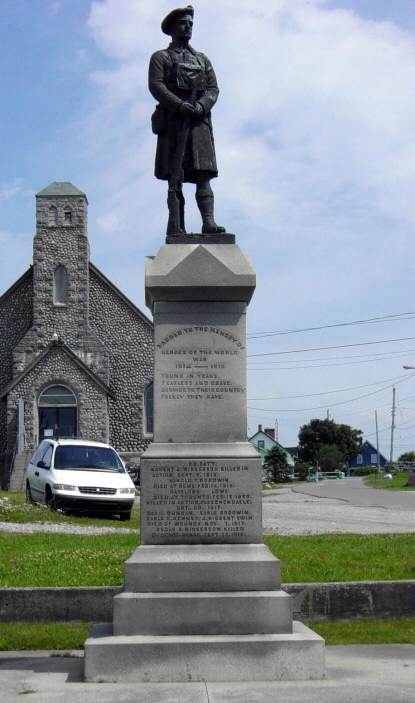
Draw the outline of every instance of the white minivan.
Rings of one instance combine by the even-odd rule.
[[[91,441],[71,439],[50,439],[42,441],[32,457],[27,470],[26,485],[26,497],[28,502],[38,502],[47,504],[52,509],[62,508],[82,512],[88,511],[119,515],[121,520],[129,520],[134,500],[135,488],[133,483],[116,451],[107,444]]]

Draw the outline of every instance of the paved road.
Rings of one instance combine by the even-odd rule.
[[[371,488],[366,486],[363,478],[356,477],[342,480],[324,480],[318,484],[314,483],[301,484],[293,487],[294,492],[320,497],[337,499],[347,501],[349,505],[369,507],[381,507],[389,509],[393,509],[415,511],[415,491],[404,491],[386,490]]]
[[[217,683],[208,682],[155,684],[99,684],[82,682],[83,660],[81,652],[74,652],[72,657],[43,652],[0,652],[0,682],[1,700],[5,703],[21,703],[25,698],[32,703],[115,703],[230,703],[344,703],[415,703],[415,647],[411,645],[352,645],[326,648],[327,677],[321,681]]]
[[[302,484],[268,492],[263,499],[263,522],[265,531],[285,535],[300,535],[330,533],[359,533],[363,534],[415,532],[415,492],[397,492],[367,488],[359,478],[341,480],[327,480],[317,484]]]

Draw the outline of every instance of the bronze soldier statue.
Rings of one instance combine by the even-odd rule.
[[[216,102],[219,92],[215,74],[210,61],[204,54],[196,51],[189,44],[192,34],[194,11],[192,5],[171,11],[161,24],[162,31],[173,39],[167,49],[155,52],[151,57],[149,69],[149,90],[158,103],[152,118],[153,132],[158,135],[155,169],[155,177],[168,181],[168,202],[169,216],[167,230],[167,236],[186,234],[184,219],[184,199],[182,187],[183,182],[196,183],[196,199],[203,221],[202,234],[225,233],[225,228],[217,225],[214,219],[214,195],[209,181],[218,175],[211,120],[211,109]]]

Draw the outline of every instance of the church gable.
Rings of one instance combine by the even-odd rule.
[[[42,392],[49,387],[64,387],[76,398],[76,421],[74,425],[74,433],[85,438],[108,442],[108,426],[107,407],[109,390],[99,379],[95,378],[90,370],[64,345],[58,342],[50,345],[30,366],[23,374],[12,383],[7,391],[7,429],[10,443],[12,443],[17,431],[18,403],[23,401],[24,409],[25,446],[34,447],[42,437],[41,415],[39,407],[39,398]]]

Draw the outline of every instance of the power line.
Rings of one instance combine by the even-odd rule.
[[[346,348],[379,344],[384,343],[389,343],[393,342],[402,341],[414,340],[415,337],[411,336],[413,337],[398,338],[374,341],[365,342],[359,343],[352,343],[340,345],[327,346],[323,347],[309,348],[289,350],[274,352],[270,352],[249,354],[247,358],[270,356],[299,353],[311,351],[317,351],[333,349]]]
[[[293,366],[288,367],[278,366],[274,366],[270,367],[266,366],[248,366],[247,369],[249,371],[266,371],[299,370],[319,368],[325,368],[340,367],[364,364],[371,363],[379,361],[385,361],[385,358],[379,358],[375,357],[370,359],[352,362],[345,362],[326,364],[317,365]]]
[[[302,412],[318,410],[322,409],[327,407],[326,403],[325,405],[317,406],[309,408],[289,409],[270,409],[250,407],[248,409],[256,411],[267,412]],[[380,393],[393,387],[393,383],[382,388],[372,392],[358,396],[354,398],[334,403],[330,403],[330,407],[335,407],[353,402]],[[407,381],[415,376],[415,374],[411,374],[410,376],[407,376],[399,381],[397,381],[395,385],[402,383]]]
[[[318,357],[311,359],[280,360],[260,362],[262,361],[253,362],[259,365],[264,364],[269,364],[276,365],[284,363],[288,363],[292,364],[299,363],[313,363],[319,361],[333,361],[355,359],[362,359],[373,356],[375,352],[377,357],[392,355],[391,358],[402,356],[411,353],[415,353],[415,349],[411,348],[412,349],[395,350],[372,352],[364,354],[338,355],[327,357]]]
[[[348,326],[370,324],[388,321],[397,321],[409,319],[414,319],[415,311],[410,311],[401,313],[369,318],[361,320],[356,320],[348,322],[342,322],[304,328],[279,330],[268,332],[252,333],[247,335],[248,340],[249,339],[261,338],[271,336],[285,335],[331,328],[335,328]]]
[[[400,379],[406,377],[406,373],[405,376],[401,376],[392,378],[383,379],[377,382],[356,386],[346,388],[336,389],[330,391],[297,395],[287,396],[267,397],[249,398],[250,401],[268,400],[292,399],[326,395],[327,395],[339,392],[344,392],[373,386],[388,382],[392,382]]]

